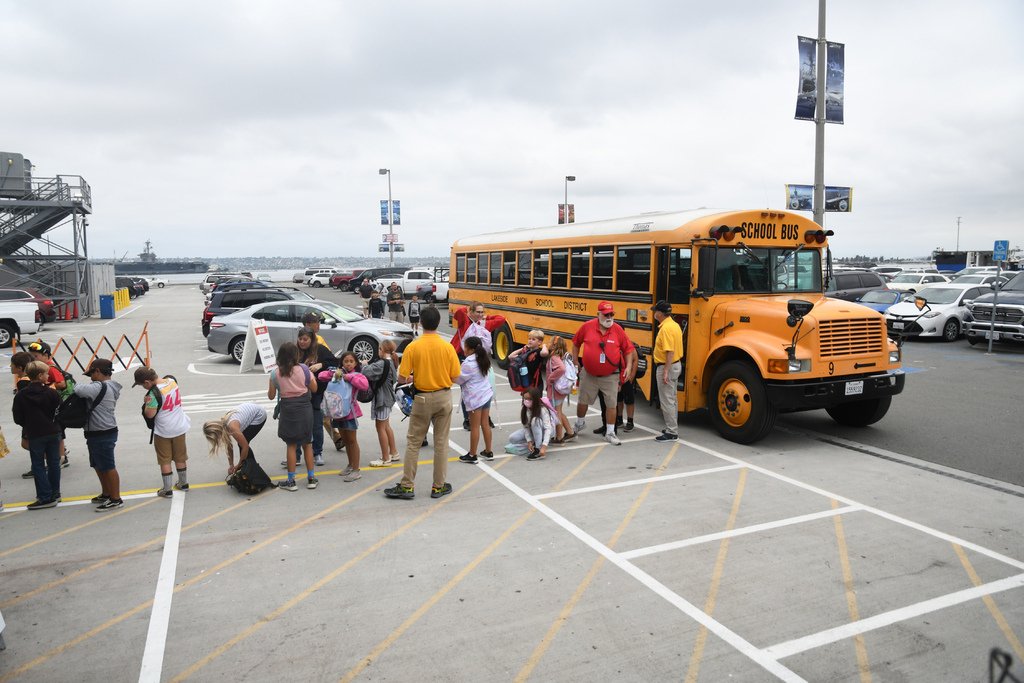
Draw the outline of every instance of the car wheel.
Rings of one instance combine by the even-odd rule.
[[[165,284],[163,283],[158,283],[157,286],[159,288],[164,288],[165,286]]]
[[[713,374],[708,393],[708,407],[713,424],[722,436],[731,441],[746,444],[757,441],[773,428],[778,412],[776,407],[769,403],[766,389],[760,375],[749,363],[742,361],[728,361],[720,366]]]
[[[378,350],[379,346],[377,340],[366,336],[361,336],[354,339],[349,346],[349,350],[355,354],[360,364],[363,365],[372,362],[378,358]]]
[[[952,318],[947,321],[943,328],[943,339],[950,342],[955,341],[960,337],[960,326],[959,322],[956,318]]]
[[[826,408],[826,412],[838,423],[846,426],[857,427],[867,426],[879,421],[885,416],[891,404],[891,396],[839,404]]]
[[[320,288],[324,285],[319,281],[313,281],[311,285],[315,288]]]
[[[243,336],[239,336],[232,340],[228,345],[229,354],[236,363],[241,363],[244,351],[245,337]]]
[[[4,323],[0,323],[0,347],[10,346],[17,338],[17,334],[14,328],[13,328],[8,324]]]

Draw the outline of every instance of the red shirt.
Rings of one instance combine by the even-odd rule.
[[[626,357],[635,349],[621,326],[614,322],[606,333],[599,327],[599,321],[595,318],[584,323],[573,338],[573,345],[582,346],[582,366],[591,376],[606,376],[625,370]],[[601,360],[602,353],[605,358],[603,364]]]

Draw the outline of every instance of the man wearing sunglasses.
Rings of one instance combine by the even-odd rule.
[[[573,338],[573,356],[583,362],[579,375],[579,391],[575,430],[578,435],[585,429],[585,417],[590,404],[596,401],[599,394],[604,397],[607,408],[605,412],[606,428],[605,438],[611,445],[622,445],[615,432],[616,400],[621,383],[632,381],[636,366],[636,350],[621,326],[614,322],[614,308],[611,303],[605,301],[598,303],[598,317],[583,324]]]

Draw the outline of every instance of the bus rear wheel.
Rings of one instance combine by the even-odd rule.
[[[759,374],[749,363],[741,361],[727,361],[714,371],[708,393],[708,407],[713,425],[724,438],[737,443],[748,444],[759,440],[773,428],[777,415],[777,409],[768,402],[767,392]]]
[[[864,427],[875,423],[882,419],[888,411],[892,400],[890,396],[839,404],[826,409],[827,413],[837,422],[845,426],[856,427]]]
[[[511,330],[507,322],[494,333],[492,343],[493,356],[499,367],[503,370],[507,370],[509,363],[508,357],[514,349],[514,342]]]

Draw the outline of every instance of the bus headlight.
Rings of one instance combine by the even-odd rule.
[[[900,363],[900,350],[891,350],[889,353],[889,363]]]
[[[791,374],[796,373],[809,372],[811,368],[810,359],[787,359],[770,359],[767,366],[769,373],[778,374]]]

